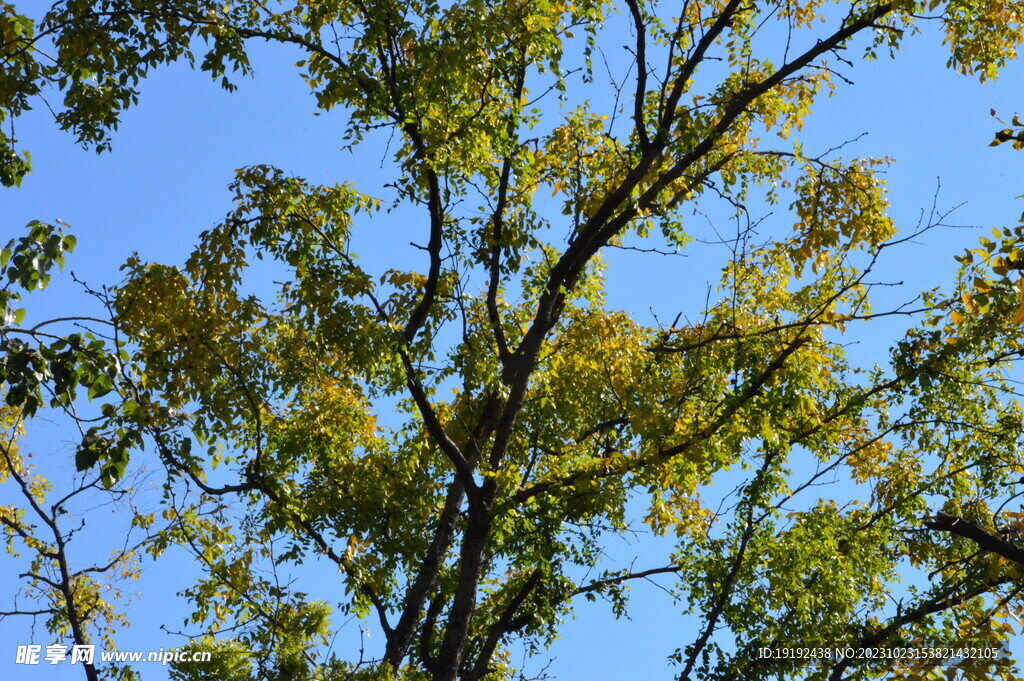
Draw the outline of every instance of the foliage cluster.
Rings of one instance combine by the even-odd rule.
[[[4,251],[0,379],[6,401],[0,478],[19,489],[24,503],[0,508],[9,549],[27,553],[26,589],[53,634],[81,643],[112,634],[118,604],[96,581],[115,572],[130,577],[137,554],[188,550],[204,576],[190,589],[192,647],[219,651],[214,667],[178,664],[173,678],[484,680],[523,678],[512,652],[549,645],[579,599],[606,598],[617,615],[626,612],[630,583],[660,575],[685,616],[670,672],[681,679],[1019,678],[1013,659],[826,659],[811,668],[794,658],[759,659],[759,647],[1004,646],[1018,631],[1022,608],[1023,411],[1011,367],[1023,354],[1022,227],[1008,228],[965,254],[952,290],[926,292],[918,305],[873,310],[871,276],[883,254],[942,221],[939,214],[917,232],[896,232],[880,170],[886,159],[810,155],[800,142],[801,123],[851,60],[898,52],[928,14],[944,26],[950,68],[991,80],[1024,40],[1019,3],[927,0],[780,1],[432,0],[63,0],[33,19],[0,2],[0,119],[13,121],[40,97],[63,97],[55,122],[100,151],[153,68],[184,59],[231,88],[256,40],[291,45],[319,108],[345,110],[344,142],[358,155],[367,136],[392,135],[390,182],[370,197],[351,184],[322,185],[265,165],[237,170],[232,207],[182,265],[129,260],[117,289],[96,293],[109,318],[67,318],[24,327],[18,289],[40,288],[75,242],[61,228],[37,223]],[[704,309],[652,326],[604,304],[603,257],[617,248],[688,249],[698,228],[687,217],[706,202],[721,202],[741,227]],[[72,493],[56,500],[18,452],[20,432],[43,409],[64,410],[81,429]],[[65,507],[83,493],[104,494],[133,513],[133,535],[108,563],[74,567]],[[415,214],[422,268],[369,271],[351,250],[352,235]],[[898,314],[911,326],[876,366],[858,366],[842,342],[849,328]],[[602,549],[639,525],[675,544],[661,565],[608,570]],[[327,641],[349,612],[373,624],[385,641],[378,651],[353,659],[332,653]],[[128,481],[145,448],[163,477],[159,513],[134,512]],[[306,562],[336,567],[335,608],[286,576]],[[11,132],[0,132],[0,181],[16,186],[30,166]],[[764,202],[790,209],[793,228],[761,239],[752,227]],[[282,282],[272,298],[253,295],[254,259],[273,261]],[[628,61],[608,64],[611,82],[602,86],[594,56],[629,35]],[[131,677],[132,669],[85,666],[87,678]],[[84,397],[103,402],[91,418],[77,413]]]

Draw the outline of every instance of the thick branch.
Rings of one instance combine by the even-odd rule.
[[[950,533],[967,539],[978,545],[982,550],[999,555],[1024,566],[1024,549],[1017,546],[991,533],[980,525],[951,514],[939,511],[924,521],[925,527],[933,530]]]
[[[731,0],[718,15],[714,23],[703,36],[682,66],[672,82],[672,87],[664,104],[658,124],[658,141],[662,144],[667,143],[669,130],[676,115],[676,110],[679,101],[695,71],[704,61],[708,51],[737,16],[743,0]],[[685,13],[680,13],[679,24],[673,43],[673,48],[678,42]],[[668,68],[670,72],[673,64],[669,63]]]
[[[493,503],[497,490],[496,482],[490,478],[481,486],[479,497],[470,501],[467,525],[460,550],[459,573],[445,630],[445,634],[437,660],[435,681],[456,681],[461,667],[461,662],[469,632],[470,623],[476,607],[484,551],[491,527]]]
[[[544,339],[559,317],[567,289],[571,289],[587,264],[600,248],[629,224],[642,211],[655,207],[663,190],[682,177],[701,159],[706,159],[719,140],[748,109],[753,102],[823,55],[838,48],[856,33],[876,25],[877,20],[893,10],[893,4],[883,4],[872,9],[783,66],[770,76],[739,91],[725,107],[718,121],[702,140],[647,187],[637,200],[630,202],[633,192],[647,176],[666,141],[653,145],[650,154],[644,154],[618,187],[608,195],[580,231],[580,236],[564,253],[552,270],[544,293],[539,301],[537,314],[517,353],[519,374],[528,373]]]
[[[490,671],[489,667],[490,661],[498,644],[505,635],[515,630],[522,622],[521,618],[517,617],[517,613],[533,591],[540,583],[542,576],[541,570],[537,567],[522,584],[504,610],[499,618],[491,627],[487,634],[479,652],[473,669],[461,676],[462,681],[476,681],[482,678]]]
[[[511,360],[511,355],[503,328],[497,301],[497,295],[501,280],[500,271],[503,231],[512,166],[511,149],[504,159],[497,192],[497,202],[492,219],[493,230],[489,261],[489,278],[486,301],[489,320],[503,368],[508,367]],[[524,52],[517,76],[514,92],[515,112],[519,111],[518,107],[525,87],[526,57]],[[517,116],[514,112],[510,117],[506,131],[510,141],[515,131]]]
[[[440,571],[445,556],[452,543],[456,523],[465,495],[465,488],[457,477],[451,484],[432,541],[406,594],[403,611],[386,648],[385,661],[389,662],[393,669],[398,669],[410,646],[421,612]]]
[[[510,500],[515,505],[521,504],[536,496],[571,485],[582,480],[619,476],[660,461],[664,461],[687,451],[714,436],[723,426],[729,422],[742,407],[759,394],[772,376],[782,368],[789,357],[806,342],[802,336],[798,336],[785,347],[765,368],[762,372],[747,383],[743,388],[733,395],[727,406],[712,422],[684,441],[676,445],[659,450],[645,456],[626,459],[622,465],[617,467],[606,466],[601,469],[582,469],[553,480],[541,481],[516,493]]]
[[[634,97],[634,123],[637,134],[641,152],[646,153],[650,144],[646,123],[644,111],[647,86],[647,72],[646,53],[647,31],[638,0],[626,0],[636,32],[636,60],[637,68],[636,87]]]
[[[949,610],[963,604],[972,599],[990,592],[995,588],[1010,581],[1008,577],[982,583],[959,594],[945,593],[923,601],[914,608],[903,612],[892,618],[887,625],[870,634],[866,635],[853,645],[857,648],[869,648],[885,643],[903,627],[923,619],[928,616]],[[859,661],[855,658],[843,658],[833,669],[828,681],[841,681],[845,670]]]

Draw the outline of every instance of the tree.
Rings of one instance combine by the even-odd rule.
[[[166,470],[166,527],[151,546],[155,555],[174,543],[192,550],[206,577],[186,593],[196,607],[197,649],[250,650],[250,660],[215,672],[227,678],[489,680],[516,677],[511,650],[545,646],[579,599],[605,598],[621,614],[631,582],[658,574],[676,578],[673,595],[697,625],[670,657],[678,679],[1017,677],[1008,658],[865,657],[831,652],[814,667],[793,656],[761,657],[757,651],[787,646],[1000,648],[1013,634],[1021,612],[1020,513],[1010,505],[1024,489],[1019,443],[1024,423],[1010,367],[1020,355],[1024,281],[1016,281],[1023,227],[1008,228],[966,255],[953,291],[923,293],[920,303],[873,311],[870,275],[882,253],[942,222],[939,213],[911,234],[895,232],[877,159],[808,154],[798,140],[802,120],[849,60],[897,51],[928,12],[944,25],[952,68],[992,79],[1022,41],[1019,6],[994,2],[711,3],[493,2],[83,0],[60,2],[35,22],[2,4],[4,117],[14,120],[34,97],[64,94],[56,123],[101,151],[150,70],[181,58],[233,87],[228,74],[249,72],[247,52],[259,40],[292,45],[320,109],[344,108],[353,150],[370,135],[391,135],[394,181],[371,197],[346,184],[323,186],[267,166],[242,168],[232,184],[235,207],[200,242],[184,267],[131,260],[113,299],[114,323],[134,355],[114,380],[121,401],[79,449],[79,468],[102,467],[109,485],[125,471],[125,453],[148,441]],[[668,324],[647,325],[603,303],[602,257],[617,247],[673,252],[693,243],[686,214],[718,200],[741,224],[707,305]],[[333,562],[352,611],[383,632],[384,647],[370,659],[340,659],[326,653],[332,608],[275,575],[304,561]],[[389,212],[417,219],[423,270],[368,272],[350,250],[351,235]],[[665,564],[613,572],[602,567],[602,546],[640,521],[677,542]],[[883,366],[854,366],[843,347],[846,328],[894,314],[914,324]],[[273,301],[252,294],[252,258],[272,260],[284,283]],[[758,209],[789,205],[794,228],[764,239],[752,229]],[[591,57],[629,31],[631,60],[607,65],[611,82],[603,85]],[[17,185],[29,158],[2,132],[3,183]],[[17,380],[7,377],[9,407],[27,409]],[[209,669],[176,666],[174,678],[201,678]],[[576,103],[576,87],[603,104]]]
[[[134,472],[124,480],[129,450],[142,443],[139,429],[103,429],[92,424],[102,421],[112,427],[119,407],[105,402],[94,418],[77,410],[78,392],[84,389],[91,400],[112,394],[125,351],[116,338],[110,347],[99,333],[68,330],[70,325],[113,327],[112,321],[84,316],[51,319],[23,327],[26,309],[17,307],[23,293],[47,287],[53,266],[61,267],[77,240],[57,226],[34,222],[23,238],[9,241],[0,254],[0,268],[6,280],[0,290],[0,308],[3,324],[0,328],[0,377],[4,402],[0,410],[0,482],[14,488],[19,503],[0,505],[0,524],[8,553],[18,560],[24,585],[10,609],[0,610],[0,617],[43,618],[47,632],[73,644],[72,663],[81,661],[87,680],[100,679],[95,660],[84,651],[98,639],[109,648],[124,617],[117,608],[124,600],[119,584],[138,575],[138,553],[155,539],[153,515],[141,513],[132,506],[133,490],[124,483],[140,477]],[[77,427],[82,443],[75,458],[79,468],[87,472],[68,480],[51,481],[37,471],[19,445],[25,436],[26,424],[48,412],[62,413]],[[87,528],[103,508],[129,509],[123,543],[98,556],[78,546],[88,546],[92,532]],[[100,471],[90,471],[99,459],[92,454],[101,450],[105,461]],[[26,606],[19,602],[19,595],[39,605]]]

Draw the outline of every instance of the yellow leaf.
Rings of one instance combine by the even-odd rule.
[[[1012,323],[1017,324],[1024,323],[1024,290],[1021,290],[1019,298],[1018,306],[1012,319]]]

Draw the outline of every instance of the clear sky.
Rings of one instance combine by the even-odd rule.
[[[18,122],[18,138],[33,154],[34,170],[19,189],[0,189],[0,242],[20,235],[28,220],[64,220],[80,240],[68,268],[93,286],[118,282],[118,267],[135,251],[144,259],[174,264],[185,260],[201,231],[213,225],[231,208],[227,187],[237,167],[264,162],[323,183],[354,180],[360,189],[373,194],[379,189],[386,140],[367,142],[355,156],[341,150],[342,112],[313,117],[314,102],[291,65],[297,58],[292,50],[265,46],[254,52],[255,79],[241,81],[238,93],[226,94],[205,76],[179,65],[159,70],[143,84],[141,103],[125,115],[110,154],[99,155],[79,149],[69,135],[59,132],[42,106]],[[901,227],[912,228],[940,185],[939,206],[963,204],[950,222],[987,227],[1014,224],[1024,206],[1016,197],[1024,192],[1024,152],[987,147],[999,125],[988,114],[993,107],[1005,118],[1024,111],[1024,66],[1014,63],[997,82],[983,85],[944,69],[946,53],[935,34],[909,39],[898,59],[860,64],[845,72],[855,85],[839,84],[836,96],[817,105],[803,136],[808,152],[821,151],[867,132],[848,153],[897,159],[888,174],[893,214]],[[549,655],[555,659],[548,672],[561,679],[609,680],[671,678],[664,656],[693,638],[676,615],[684,606],[669,602],[655,585],[637,584],[631,622],[614,622],[602,604],[582,604]],[[703,301],[705,281],[717,274],[697,249],[692,257],[655,259],[625,252],[612,257],[609,272],[608,304],[648,319],[652,310],[667,320]],[[146,567],[122,649],[156,649],[181,643],[158,628],[164,622],[174,630],[185,613],[172,594],[186,585],[190,568],[173,560]],[[949,282],[956,266],[951,257],[974,244],[981,231],[949,229],[930,234],[920,245],[909,245],[884,266],[879,278],[908,283],[901,296],[910,299],[915,291]],[[0,623],[0,678],[39,680],[79,678],[67,665],[31,667],[13,666],[14,647],[30,639],[26,622],[11,618]],[[367,232],[356,236],[355,249],[370,272],[394,266],[393,244],[409,228],[380,217]],[[50,291],[28,299],[36,318],[80,312],[87,301],[66,277],[55,277]],[[73,448],[57,434],[35,441],[41,467],[69,471]],[[640,541],[611,548],[610,568],[627,567],[634,557],[655,554],[658,542]],[[883,363],[889,338],[861,338],[858,351]],[[0,556],[0,595],[13,593],[17,563]],[[166,678],[157,665],[139,665],[145,679]],[[907,323],[898,320],[880,328],[898,334]],[[358,632],[351,624],[340,635],[353,644]],[[790,218],[781,212],[769,219],[788,226]]]

